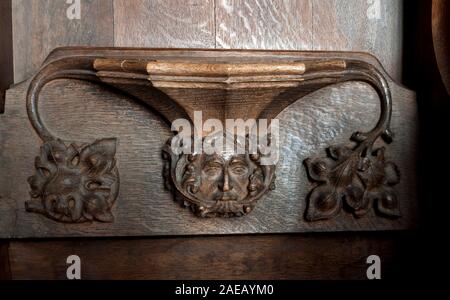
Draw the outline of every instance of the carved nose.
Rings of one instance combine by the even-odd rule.
[[[229,181],[229,177],[227,173],[224,174],[223,189],[222,187],[223,192],[228,192],[230,189]]]

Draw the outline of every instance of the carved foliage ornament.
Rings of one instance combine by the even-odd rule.
[[[400,217],[399,203],[393,186],[399,182],[399,172],[397,167],[394,163],[385,161],[385,147],[371,150],[371,145],[367,145],[367,140],[362,140],[356,145],[346,145],[332,146],[327,149],[328,157],[315,157],[305,160],[308,173],[311,179],[319,183],[311,192],[309,196],[309,204],[306,215],[307,220],[312,221],[331,218],[338,214],[344,206],[353,213],[355,217],[360,217],[366,214],[373,205],[381,215],[393,217]],[[352,138],[358,140],[356,135]]]
[[[94,220],[104,222],[112,222],[114,219],[111,208],[118,194],[119,180],[115,159],[116,143],[115,139],[102,139],[90,144],[80,145],[72,144],[67,147],[60,139],[45,142],[41,148],[40,156],[36,156],[35,163],[36,173],[28,179],[31,189],[30,193],[32,200],[26,202],[26,210],[43,214],[56,221],[77,223]]]

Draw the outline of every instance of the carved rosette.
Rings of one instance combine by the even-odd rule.
[[[306,159],[305,164],[310,178],[319,184],[311,192],[309,196],[309,203],[306,213],[307,220],[313,221],[327,219],[334,217],[344,208],[352,213],[356,217],[362,217],[374,206],[379,214],[390,217],[400,217],[399,201],[393,186],[399,182],[400,174],[396,165],[392,162],[386,161],[385,156],[385,148],[383,147],[372,150],[374,139],[369,139],[356,132],[352,138],[358,144],[332,146],[327,149],[328,156],[324,157],[319,156]]]
[[[275,165],[261,165],[261,154],[249,154],[247,149],[244,154],[231,153],[201,154],[176,154],[172,151],[169,140],[163,150],[163,157],[165,161],[164,172],[165,186],[174,193],[176,201],[183,206],[188,207],[199,217],[237,217],[245,215],[251,212],[260,198],[270,190],[275,189]]]
[[[74,223],[79,223],[89,221],[112,222],[114,218],[111,209],[117,197],[119,189],[119,177],[115,159],[116,145],[116,140],[112,138],[98,140],[90,144],[79,145],[73,144],[67,147],[61,140],[57,139],[45,142],[41,148],[40,156],[36,156],[35,163],[36,173],[28,179],[31,189],[31,200],[26,202],[26,211],[42,214],[56,221]]]

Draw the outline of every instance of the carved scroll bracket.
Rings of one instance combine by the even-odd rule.
[[[58,61],[45,67],[35,76],[30,84],[27,96],[27,112],[32,125],[43,142],[39,155],[35,159],[35,174],[28,178],[31,200],[25,202],[26,211],[42,214],[56,221],[70,223],[80,223],[88,221],[113,222],[112,208],[119,192],[119,175],[115,160],[116,146],[116,138],[110,138],[97,140],[90,144],[82,144],[72,143],[68,146],[60,139],[51,134],[42,121],[38,109],[39,93],[45,85],[55,79],[66,78],[96,80],[95,75],[92,71],[81,69],[89,67],[89,59],[71,59]],[[73,65],[79,68],[72,69]]]

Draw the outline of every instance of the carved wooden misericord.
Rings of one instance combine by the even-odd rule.
[[[393,135],[390,129],[392,98],[389,86],[382,72],[368,62],[350,57],[336,57],[333,52],[319,54],[319,58],[306,55],[303,59],[293,59],[286,53],[265,58],[246,52],[240,57],[213,54],[220,52],[208,51],[205,55],[187,60],[169,54],[155,57],[142,50],[127,50],[125,55],[116,50],[97,55],[94,47],[91,53],[87,51],[51,61],[45,64],[29,85],[27,100],[27,112],[32,125],[43,142],[40,153],[35,162],[35,174],[29,180],[32,199],[25,204],[28,211],[40,213],[56,221],[77,223],[94,220],[104,222],[113,222],[113,205],[119,193],[119,176],[115,158],[116,142],[115,138],[103,138],[88,144],[66,143],[52,134],[46,127],[38,111],[39,93],[47,83],[60,78],[88,80],[108,85],[153,108],[170,123],[179,118],[185,118],[194,124],[194,111],[202,111],[204,119],[216,119],[225,123],[225,119],[274,119],[283,109],[304,96],[321,88],[343,82],[360,81],[371,85],[379,96],[381,107],[379,121],[370,132],[354,132],[348,145],[330,145],[326,155],[320,155],[325,149],[317,149],[317,157],[305,158],[305,163],[312,185],[305,214],[306,219],[310,221],[332,218],[344,209],[359,218],[373,208],[382,216],[395,217],[401,216],[395,186],[400,180],[399,168],[385,157],[386,148],[373,146],[380,138],[390,144]],[[162,155],[165,162],[163,174],[166,187],[172,191],[176,200],[183,205],[190,207],[195,214],[202,217],[229,217],[246,215],[253,210],[258,200],[275,188],[276,165],[261,165],[262,153],[250,154],[246,148],[244,136],[231,142],[238,148],[243,146],[244,154],[226,152],[210,155],[201,153],[177,154],[171,150],[170,143],[162,146]],[[210,133],[201,131],[197,132],[203,140]]]

